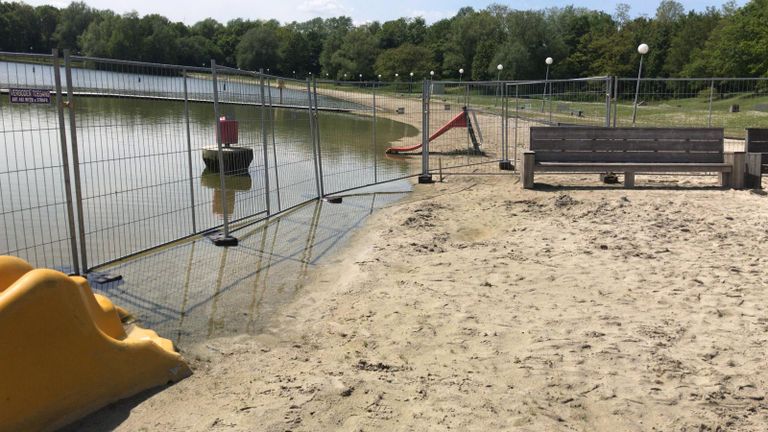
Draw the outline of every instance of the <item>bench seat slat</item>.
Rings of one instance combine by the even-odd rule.
[[[749,141],[747,151],[753,153],[768,153],[768,142],[761,142]]]
[[[531,127],[530,132],[532,141],[540,139],[557,139],[565,137],[572,139],[645,139],[653,140],[659,138],[667,139],[714,140],[722,140],[724,136],[723,128],[628,128],[580,127]]]
[[[595,163],[630,163],[634,162],[639,163],[724,163],[724,155],[721,153],[655,152],[580,152],[536,151],[535,155],[536,162],[572,162]]]
[[[768,142],[768,128],[748,128],[746,132],[749,141],[756,142]]]
[[[704,164],[697,163],[693,164],[680,163],[670,164],[648,163],[606,163],[602,164],[590,163],[559,163],[552,162],[548,163],[537,163],[535,166],[535,172],[558,172],[563,171],[572,172],[597,173],[609,171],[614,172],[635,172],[639,173],[660,172],[732,172],[732,166],[724,163]]]
[[[690,151],[719,153],[723,153],[723,145],[721,140],[693,140],[689,141],[681,140],[637,140],[577,139],[538,139],[531,142],[530,150],[537,151],[547,150],[552,151],[652,151],[658,150],[684,152]]]

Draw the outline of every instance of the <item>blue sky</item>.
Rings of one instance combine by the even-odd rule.
[[[618,1],[582,0],[577,3],[568,1],[548,0],[487,1],[467,0],[371,0],[367,1],[341,0],[211,0],[204,1],[159,0],[84,0],[87,4],[100,9],[110,9],[122,13],[135,10],[141,14],[156,13],[166,16],[175,21],[181,21],[190,24],[208,17],[212,17],[223,22],[239,17],[250,19],[276,19],[282,22],[303,21],[316,17],[329,17],[342,15],[351,16],[356,23],[377,20],[382,22],[396,18],[422,16],[430,23],[440,19],[453,16],[461,7],[468,6],[481,9],[492,3],[498,3],[516,9],[539,9],[555,6],[563,6],[571,4],[592,9],[602,9],[612,14]],[[654,14],[658,1],[625,1],[632,6],[631,12],[632,16]],[[724,1],[710,0],[679,0],[687,10],[702,10],[708,6],[720,7]],[[26,0],[31,5],[50,4],[60,7],[66,6],[70,1],[54,0]],[[738,5],[743,5],[747,0],[737,0]]]

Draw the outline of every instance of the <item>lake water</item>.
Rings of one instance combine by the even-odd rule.
[[[101,97],[76,96],[73,108],[76,114],[82,194],[84,234],[89,267],[220,225],[224,209],[233,220],[265,212],[268,200],[271,214],[317,197],[317,189],[308,110],[277,108],[271,110],[248,104],[256,98],[260,87],[249,77],[231,77],[220,80],[221,100],[233,102],[221,104],[221,113],[239,121],[239,145],[253,149],[254,159],[247,174],[227,177],[222,191],[218,176],[204,171],[202,149],[215,145],[215,116],[211,102],[190,102],[188,133],[183,100],[173,100],[183,93],[183,78],[176,76],[153,76],[123,72],[72,69],[76,92],[101,93]],[[0,253],[12,253],[37,264],[66,269],[71,264],[58,119],[55,104],[26,105],[9,103],[8,95],[1,95],[0,106]],[[353,113],[319,112],[319,127],[325,192],[329,193],[408,175],[408,167],[401,162],[383,157],[389,142],[417,134],[415,127],[379,117],[375,122],[362,102],[320,97],[318,103],[324,108],[357,110]],[[53,70],[50,66],[0,62],[0,87],[52,88]],[[186,79],[191,99],[208,100],[211,80],[193,77]],[[282,93],[284,106],[297,104],[307,94],[289,86]],[[122,95],[167,97],[171,100],[124,97],[102,97],[109,90]],[[68,115],[65,111],[70,157],[72,157]],[[280,99],[280,91],[272,88],[272,98]],[[220,204],[223,194],[227,204]]]

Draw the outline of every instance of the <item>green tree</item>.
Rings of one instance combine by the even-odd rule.
[[[65,8],[61,10],[60,16],[53,36],[58,48],[63,49],[69,49],[77,51],[80,47],[78,40],[90,25],[99,15],[96,10],[88,6],[82,2],[72,2]],[[114,15],[111,11],[109,14]]]
[[[178,39],[178,62],[183,65],[196,66],[210,66],[210,59],[214,59],[219,60],[223,58],[223,54],[220,48],[210,40],[198,35],[185,37]]]
[[[666,54],[665,63],[663,67],[664,73],[671,76],[684,76],[686,71],[691,72],[687,68],[693,58],[700,57],[700,53],[713,30],[716,28],[722,18],[721,12],[713,8],[709,8],[703,13],[690,12],[680,20],[680,25],[678,31],[671,37],[669,49]]]
[[[307,72],[311,72],[310,68],[313,62],[312,62],[309,42],[306,36],[294,26],[289,26],[282,29],[281,33],[279,50],[281,61],[279,69],[287,73],[291,73],[296,72],[297,76],[305,76]]]
[[[685,75],[740,77],[762,76],[768,78],[768,25],[768,0],[752,0],[742,8],[725,17],[712,32],[703,49],[694,53],[690,64],[684,70]]]
[[[367,24],[353,29],[345,34],[338,49],[331,57],[330,62],[330,69],[335,70],[339,73],[348,73],[348,76],[357,78],[361,73],[365,79],[372,79],[374,72],[374,64],[379,51],[378,46],[378,39]]]
[[[353,27],[351,18],[347,17],[338,17],[325,20],[326,36],[324,40],[319,60],[324,72],[334,79],[340,79],[343,73],[342,66],[335,59],[336,53],[341,49],[345,36]]]
[[[433,52],[428,48],[421,46],[417,46],[410,43],[406,43],[396,48],[385,50],[379,55],[375,62],[375,72],[382,75],[383,79],[388,80],[394,80],[396,72],[404,80],[410,72],[414,72],[415,76],[420,77],[429,71],[435,69],[436,65],[433,59]]]
[[[35,13],[38,24],[39,39],[40,41],[42,50],[48,51],[56,46],[56,42],[54,36],[58,21],[59,21],[60,13],[58,9],[52,6],[46,5],[35,7]]]
[[[166,18],[159,15],[146,15],[141,20],[141,30],[142,36],[140,57],[142,61],[163,63],[178,63],[178,42],[179,36],[171,22]]]
[[[47,45],[43,43],[37,27],[38,19],[34,8],[23,3],[4,3],[0,9],[0,12],[4,18],[2,22],[4,30],[0,30],[2,37],[0,40],[0,47],[4,50],[22,52],[41,52],[46,51]]]
[[[279,50],[280,46],[280,39],[279,35],[280,27],[279,23],[275,20],[268,21],[257,21],[252,29],[244,34],[236,49],[236,58],[237,66],[243,69],[256,70],[261,68],[265,69],[269,68],[271,72],[284,73],[288,71],[279,70],[279,66],[281,62]]]

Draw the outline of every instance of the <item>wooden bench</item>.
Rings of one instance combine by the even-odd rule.
[[[523,154],[523,188],[534,188],[534,172],[585,173],[624,172],[624,187],[633,187],[635,173],[718,172],[721,176],[721,184],[725,187],[743,188],[746,159],[745,153],[724,153],[724,130],[720,128],[613,128],[581,127],[531,127],[530,132],[530,150]]]
[[[761,188],[762,178],[762,173],[768,173],[768,129],[762,128],[748,128],[746,131],[747,170],[747,178],[746,182],[748,188]]]

